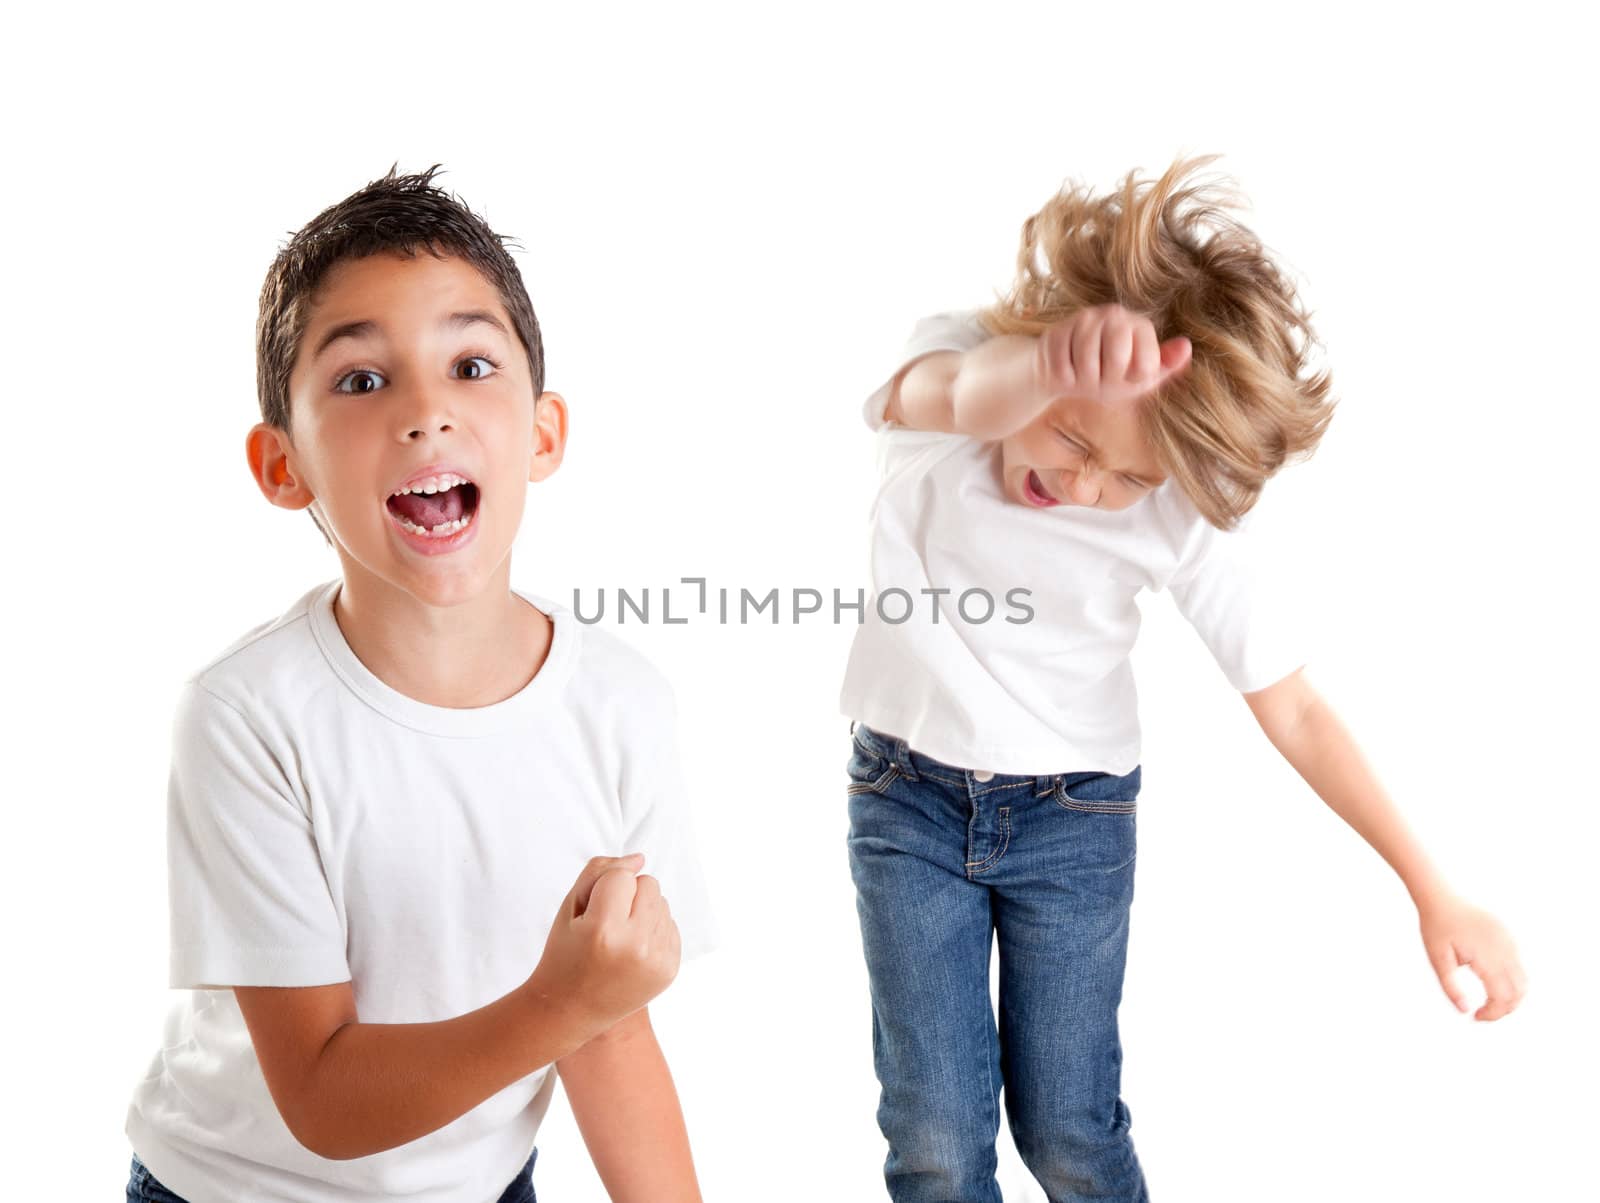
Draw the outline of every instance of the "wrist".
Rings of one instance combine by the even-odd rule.
[[[549,1046],[551,1053],[542,1063],[556,1060],[586,1043],[607,1026],[603,1018],[594,1014],[593,1008],[585,1006],[570,985],[555,981],[537,968],[517,990],[519,1012],[528,1032],[540,1034],[541,1042]]]
[[[1029,424],[1050,400],[1041,369],[1040,339],[1031,336],[1007,335],[991,338],[963,355],[951,385],[952,415],[956,432],[987,441],[1005,439]]]
[[[1415,906],[1420,915],[1456,904],[1459,900],[1455,894],[1437,874],[1429,872],[1405,883]]]
[[[1055,379],[1054,370],[1050,361],[1048,340],[1035,336],[1030,339],[1031,345],[1027,359],[1028,374],[1027,378],[1030,394],[1037,401],[1037,408],[1042,408],[1050,391],[1050,382]]]

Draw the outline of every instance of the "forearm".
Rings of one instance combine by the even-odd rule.
[[[701,1197],[694,1170],[685,1124],[667,1063],[656,1040],[646,1011],[642,1009],[560,1061],[558,1066],[573,1114],[599,1175],[613,1203],[700,1203]]]
[[[448,1020],[409,1024],[349,1023],[337,1029],[323,1048],[294,1103],[284,1114],[299,1140],[321,1156],[336,1159],[360,1157],[401,1145],[445,1126],[502,1089],[578,1047],[591,1033],[583,1018],[526,985],[481,1008]]]
[[[1383,787],[1352,736],[1338,716],[1320,696],[1312,696],[1296,721],[1279,731],[1266,728],[1270,740],[1320,798],[1353,829],[1392,867],[1420,908],[1426,901],[1448,893],[1445,883]]]
[[[987,441],[1007,437],[1033,419],[1048,400],[1040,391],[1038,368],[1038,340],[1027,336],[1008,335],[991,338],[965,352],[938,352],[919,359],[904,372],[890,401],[886,416],[914,429],[959,433]]]

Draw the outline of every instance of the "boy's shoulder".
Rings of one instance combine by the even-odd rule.
[[[237,704],[275,686],[282,687],[303,676],[308,657],[316,656],[315,639],[311,629],[311,610],[321,597],[337,585],[337,580],[321,582],[301,595],[282,612],[247,629],[218,652],[186,675],[183,685],[201,687]]]
[[[649,657],[624,636],[597,624],[582,622],[572,608],[543,595],[518,589],[518,594],[551,616],[558,627],[567,625],[569,636],[579,645],[570,680],[579,688],[597,692],[635,707],[642,701],[670,708],[674,703],[674,690],[670,679]]]

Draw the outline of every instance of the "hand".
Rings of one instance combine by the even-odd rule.
[[[1461,965],[1467,965],[1483,984],[1488,996],[1485,1002],[1474,1014],[1475,1019],[1489,1022],[1511,1013],[1526,992],[1526,976],[1518,960],[1514,945],[1506,929],[1491,915],[1450,895],[1442,899],[1418,905],[1423,943],[1441,985],[1459,1011],[1466,1012],[1470,1004],[1454,981],[1454,971]]]
[[[1038,338],[1036,372],[1040,392],[1052,401],[1070,397],[1095,400],[1107,405],[1120,405],[1144,396],[1189,365],[1192,349],[1189,339],[1179,336],[1160,343],[1151,320],[1114,303],[1085,309],[1047,328]]]
[[[681,948],[679,932],[655,877],[635,873],[643,863],[642,853],[618,858],[596,857],[585,866],[557,912],[541,959],[526,983],[536,994],[561,999],[579,1014],[585,1026],[598,1033],[647,1004],[673,980],[679,967]]]

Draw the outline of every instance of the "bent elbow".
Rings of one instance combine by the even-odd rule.
[[[302,1106],[286,1108],[280,1105],[278,1111],[289,1133],[301,1147],[324,1160],[343,1161],[367,1155],[378,1150],[354,1147],[348,1135],[337,1132],[316,1114],[315,1109]]]

